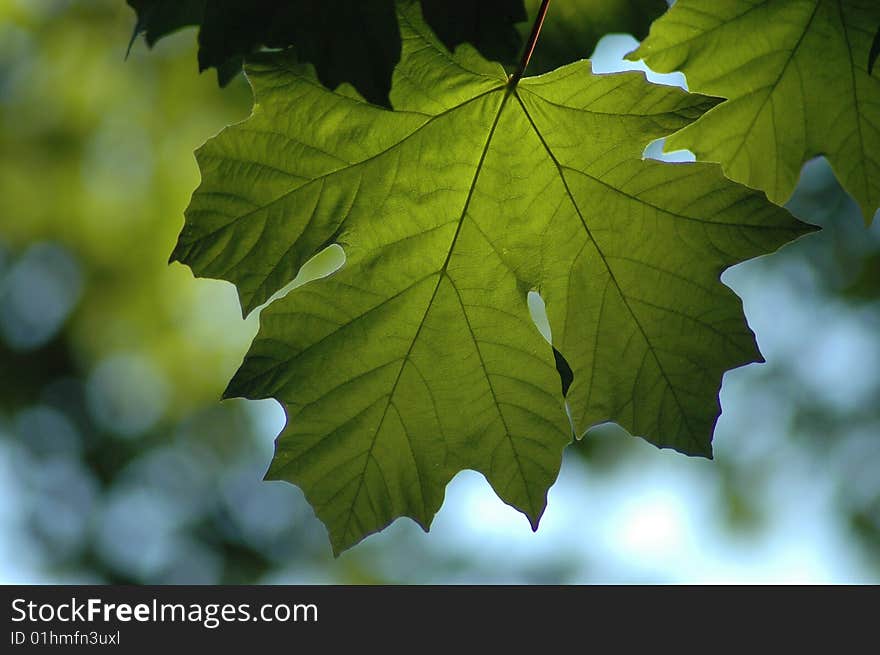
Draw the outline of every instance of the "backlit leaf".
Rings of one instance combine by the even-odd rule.
[[[871,39],[880,21],[880,1],[866,0],[680,0],[652,26],[649,37],[628,59],[644,58],[650,67],[660,72],[684,71],[691,90],[729,99],[667,141],[667,150],[689,148],[700,160],[721,162],[728,177],[765,191],[770,199],[782,205],[791,196],[804,162],[817,155],[826,155],[843,187],[856,198],[868,222],[880,205],[880,76],[868,73]]]
[[[503,500],[523,511],[536,528],[567,443],[595,424],[612,420],[659,446],[709,457],[723,371],[761,359],[736,296],[718,280],[725,267],[775,249],[808,229],[759,193],[726,180],[716,164],[667,164],[641,158],[646,143],[687,126],[718,100],[648,83],[641,72],[594,76],[587,60],[511,85],[503,69],[464,44],[451,55],[424,24],[417,3],[399,4],[403,52],[390,89],[393,111],[369,104],[349,91],[332,92],[320,85],[312,68],[283,53],[260,55],[247,68],[256,98],[252,118],[226,129],[197,152],[203,180],[192,200],[174,256],[198,274],[234,282],[247,313],[281,290],[311,257],[333,243],[345,249],[345,265],[334,274],[295,289],[263,309],[259,333],[226,395],[279,399],[288,415],[269,474],[299,485],[328,529],[335,552],[341,551],[400,516],[410,516],[427,530],[451,478],[464,468],[482,472]],[[552,348],[530,319],[527,297],[534,290],[544,299],[552,335]],[[557,370],[558,357],[571,369],[566,397]]]

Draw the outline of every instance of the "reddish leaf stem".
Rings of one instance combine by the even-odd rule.
[[[543,0],[539,9],[528,40],[526,44],[518,67],[511,77],[510,82],[511,86],[515,87],[524,74],[533,53],[544,22],[545,17],[549,8],[550,0]]]

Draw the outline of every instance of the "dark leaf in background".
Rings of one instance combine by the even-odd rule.
[[[199,69],[217,68],[219,84],[226,85],[241,69],[243,58],[261,47],[284,48],[295,46],[299,57],[314,64],[321,82],[333,89],[344,81],[353,84],[364,97],[373,102],[387,104],[391,70],[399,57],[400,39],[395,19],[393,0],[370,0],[366,2],[352,2],[348,0],[326,0],[319,2],[252,0],[193,0],[181,2],[169,2],[165,0],[127,0],[137,13],[136,33],[145,32],[147,43],[151,46],[161,37],[186,25],[199,25]]]
[[[869,54],[868,67],[868,73],[870,76],[873,72],[873,68],[880,53],[880,27],[879,25],[877,31],[875,34]]]
[[[553,352],[556,368],[560,376],[562,387],[562,392],[563,396],[567,395],[569,389],[573,380],[573,372],[569,364],[561,353],[554,347]]]
[[[522,0],[484,0],[477,2],[473,0],[421,0],[424,17],[443,43],[451,50],[465,42],[473,44],[486,58],[510,64],[516,61],[522,46],[522,38],[516,28],[517,23],[525,22],[528,17]]]
[[[224,85],[240,71],[243,57],[265,46],[271,48],[295,47],[299,59],[314,64],[321,82],[330,88],[349,81],[368,101],[387,105],[392,71],[400,56],[400,36],[394,12],[394,0],[369,0],[361,3],[348,0],[299,1],[235,0],[193,0],[178,2],[163,0],[127,0],[137,13],[135,35],[143,33],[151,46],[161,37],[187,25],[199,25],[199,65],[201,70],[216,67],[220,84]],[[429,22],[450,50],[463,42],[473,43],[486,57],[509,63],[516,59],[522,42],[514,24],[527,18],[522,0],[486,0],[482,2],[421,0]]]
[[[315,64],[320,81],[331,88],[348,81],[369,101],[387,105],[392,70],[400,55],[400,38],[394,15],[394,0],[369,0],[365,2],[330,0],[323,2],[245,0],[127,0],[138,15],[133,38],[142,32],[151,47],[162,37],[185,26],[199,26],[199,69],[216,68],[220,84],[224,86],[241,70],[243,57],[262,47],[281,48],[295,46],[300,59]],[[667,9],[666,0],[576,0],[555,5],[545,24],[542,40],[529,66],[533,73],[545,72],[590,55],[599,39],[608,32],[626,32],[640,39],[647,35],[650,23]],[[465,42],[473,45],[488,59],[498,61],[509,67],[516,64],[525,36],[541,2],[537,0],[434,0],[420,0],[425,19],[449,50]]]
[[[136,11],[137,18],[132,37],[132,43],[139,34],[144,33],[147,44],[152,47],[159,39],[184,27],[201,24],[205,11],[206,0],[182,0],[178,1],[164,0],[127,0],[128,4]]]

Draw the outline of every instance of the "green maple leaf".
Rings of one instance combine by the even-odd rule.
[[[779,204],[787,201],[796,185],[803,162],[812,157],[825,154],[844,188],[856,198],[868,223],[880,204],[880,76],[868,73],[872,36],[880,20],[880,3],[875,0],[720,0],[709,3],[698,0],[680,0],[652,26],[649,37],[627,58],[644,60],[658,72],[684,71],[691,89],[729,99],[668,140],[667,149],[689,148],[702,160],[721,162],[728,177],[765,191],[770,199]]]
[[[225,395],[279,399],[289,416],[268,475],[299,485],[328,529],[336,553],[405,514],[427,529],[443,499],[446,483],[463,468],[482,472],[503,500],[524,512],[536,528],[567,442],[599,422],[614,421],[657,445],[708,457],[719,408],[717,394],[724,370],[761,359],[736,296],[718,280],[725,267],[772,250],[808,229],[762,195],[725,179],[715,164],[666,164],[641,158],[647,142],[687,125],[717,100],[647,83],[641,73],[593,75],[587,60],[512,85],[502,69],[464,45],[451,55],[423,24],[417,4],[399,4],[403,51],[391,91],[394,112],[369,104],[345,87],[333,93],[320,85],[312,69],[283,54],[260,56],[248,68],[256,100],[251,119],[228,128],[197,152],[204,180],[194,195],[173,258],[189,265],[196,274],[235,282],[245,312],[252,311],[289,282],[308,259],[332,243],[344,247],[345,265],[333,275],[295,289],[262,311],[260,332]],[[545,301],[554,346],[570,366],[574,379],[564,397],[552,349],[530,319],[526,295],[538,291]]]

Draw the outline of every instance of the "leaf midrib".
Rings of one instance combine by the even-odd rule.
[[[549,145],[543,136],[518,93],[515,93],[517,100],[532,128],[555,167],[569,199],[584,228],[588,238],[592,243],[617,291],[642,336],[658,367],[674,399],[691,442],[700,450],[704,450],[696,434],[688,421],[687,414],[653,345],[615,275],[603,251],[594,237],[571,191],[563,171],[564,166],[558,161]]]
[[[792,48],[789,56],[781,68],[775,80],[769,87],[767,94],[761,102],[744,133],[746,135],[751,136],[752,131],[767,102],[771,100],[790,65],[795,60],[797,53],[810,29],[815,18],[822,0],[816,0],[815,5],[796,42]],[[742,137],[739,145],[730,158],[731,163],[735,162],[746,143],[747,139]]]
[[[483,93],[460,104],[444,113],[460,108],[472,101],[495,91],[505,91],[494,118],[475,169],[454,235],[451,240],[446,257],[437,274],[437,282],[409,346],[402,360],[397,375],[389,393],[385,408],[373,436],[364,460],[364,465],[359,477],[358,486],[353,497],[342,532],[344,537],[349,534],[355,506],[363,488],[367,468],[380,434],[404,370],[420,335],[444,279],[458,239],[492,140],[505,107],[512,93],[512,89],[506,85]],[[426,500],[420,487],[425,515],[431,513],[425,504]],[[521,464],[517,456],[520,474],[525,479]],[[404,426],[404,431],[409,442],[410,438]],[[416,474],[421,475],[416,464]]]
[[[842,0],[838,0],[837,4],[840,21],[846,44],[846,50],[849,58],[850,64],[849,68],[852,93],[856,116],[856,125],[861,153],[862,158],[867,164],[867,155],[864,142],[862,128],[862,113],[859,109],[860,105],[859,100],[857,82],[855,75],[855,64],[850,40],[842,4]],[[866,194],[870,193],[870,188],[867,175],[867,165],[862,165],[861,168],[864,187]]]

